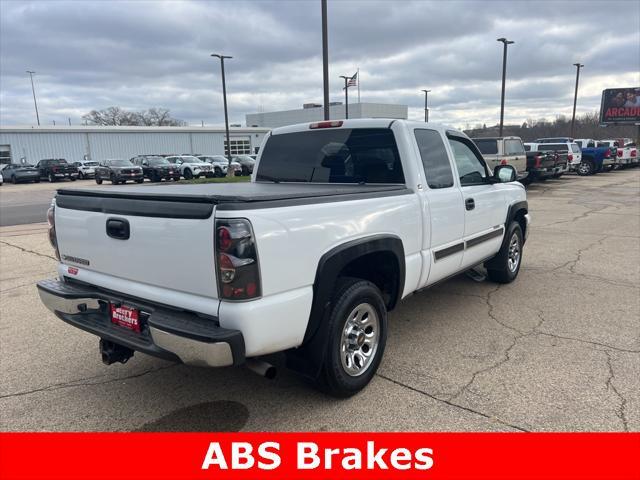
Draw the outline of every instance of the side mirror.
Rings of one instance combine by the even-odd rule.
[[[494,178],[500,183],[506,183],[516,181],[517,177],[516,171],[514,167],[510,165],[497,165],[494,170]]]

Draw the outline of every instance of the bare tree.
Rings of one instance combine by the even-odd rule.
[[[101,110],[93,110],[86,114],[82,117],[86,122],[93,125],[108,126],[184,126],[188,124],[182,120],[171,117],[169,109],[160,108],[151,108],[145,111],[135,112],[126,110],[116,106],[112,106]]]

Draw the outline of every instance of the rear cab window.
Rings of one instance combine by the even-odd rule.
[[[573,153],[580,153],[581,151],[577,144],[573,143],[572,145],[571,143],[571,149]]]
[[[313,130],[271,135],[268,139],[264,147],[256,176],[257,181],[299,182],[306,183],[337,183],[404,184],[405,180],[394,134],[389,128],[361,128],[357,129],[339,128],[333,129]]]

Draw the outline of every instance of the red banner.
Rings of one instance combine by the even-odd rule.
[[[152,479],[329,479],[442,479],[446,478],[503,479],[640,479],[640,433],[562,434],[556,433],[247,433],[4,433],[0,435],[0,479],[118,479],[129,478]]]

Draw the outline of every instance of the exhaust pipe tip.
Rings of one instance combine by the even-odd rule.
[[[253,371],[253,372],[270,380],[274,379],[277,374],[277,368],[273,365],[264,361],[248,358],[245,363],[246,367]]]

